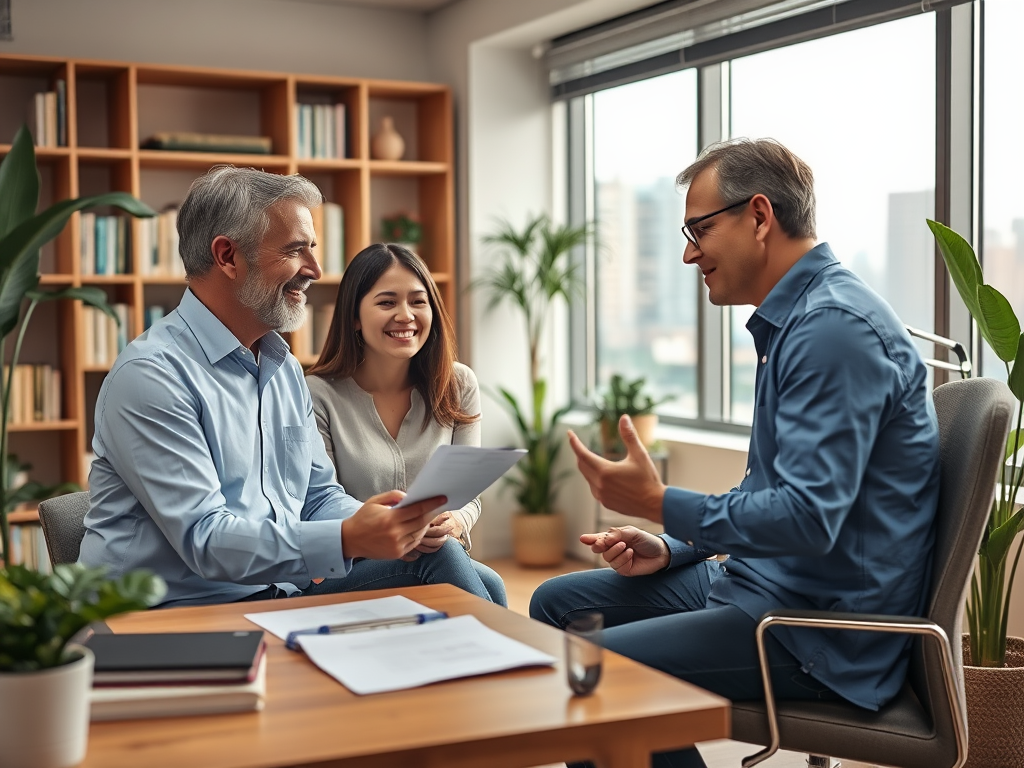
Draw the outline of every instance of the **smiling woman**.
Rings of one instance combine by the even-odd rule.
[[[356,498],[364,499],[391,488],[406,490],[434,451],[441,444],[480,445],[479,390],[473,370],[457,362],[453,328],[436,285],[425,264],[409,250],[396,244],[373,244],[356,255],[344,273],[326,343],[320,357],[307,376],[315,416],[339,482]],[[420,545],[406,558],[432,557],[443,548],[449,548],[452,557],[465,565],[464,582],[455,585],[503,605],[507,602],[503,582],[491,569],[470,559],[470,530],[481,513],[479,498],[459,509],[442,512],[431,523]],[[391,578],[389,563],[400,565],[397,561],[363,562],[353,567],[379,569],[382,578]],[[373,588],[391,585],[374,581]]]

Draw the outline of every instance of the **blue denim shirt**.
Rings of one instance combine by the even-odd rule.
[[[803,256],[775,286],[747,323],[757,349],[756,402],[746,474],[738,488],[725,495],[706,495],[670,487],[662,504],[667,534],[701,548],[730,554],[724,573],[713,585],[709,601],[736,606],[756,620],[775,607],[921,616],[930,579],[938,487],[938,431],[924,365],[898,317],[886,303],[851,272],[840,265],[826,244],[820,244]],[[876,711],[897,693],[906,675],[908,639],[900,635],[780,628],[772,631],[811,675],[857,705]],[[690,546],[673,546],[674,563],[691,559]]]
[[[91,504],[79,560],[88,565],[106,565],[114,577],[141,567],[163,576],[169,586],[165,604],[202,604],[237,600],[276,582],[290,593],[309,584],[312,578],[346,576],[352,564],[343,554],[340,523],[362,505],[339,486],[313,418],[311,401],[301,368],[278,333],[268,333],[259,342],[259,360],[187,289],[178,308],[129,345],[120,355],[103,384],[97,401],[93,447],[96,457],[90,474]]]

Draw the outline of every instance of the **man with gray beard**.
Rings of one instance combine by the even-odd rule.
[[[162,576],[169,586],[165,605],[201,604],[448,582],[486,597],[486,591],[474,571],[444,548],[428,557],[402,561],[419,544],[443,497],[393,510],[404,494],[393,490],[360,503],[340,487],[318,432],[302,369],[277,331],[296,331],[305,320],[305,289],[321,276],[310,209],[324,202],[318,187],[306,179],[222,165],[195,180],[178,214],[179,245],[189,284],[178,308],[126,347],[105,379],[96,404],[93,466],[90,473],[91,504],[80,554],[82,564],[107,566],[113,578],[142,566]]]

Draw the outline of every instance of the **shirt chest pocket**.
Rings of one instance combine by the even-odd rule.
[[[287,426],[283,428],[284,442],[284,482],[286,492],[295,499],[304,500],[308,486],[312,463],[312,451],[310,430],[305,426]]]

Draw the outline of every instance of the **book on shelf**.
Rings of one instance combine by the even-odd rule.
[[[83,275],[96,275],[107,276],[119,274],[127,274],[131,272],[131,224],[125,216],[113,215],[98,215],[93,212],[83,212],[80,217],[80,270]]]
[[[93,634],[85,643],[95,654],[93,685],[193,684],[253,682],[266,647],[263,631],[229,631],[223,632],[124,634]]]
[[[164,307],[160,305],[150,305],[145,308],[144,313],[144,330],[148,330],[154,324],[164,317],[165,311]]]
[[[207,715],[262,710],[266,693],[266,653],[260,656],[254,679],[250,682],[194,685],[154,685],[93,687],[90,696],[90,719],[96,721],[198,715]]]
[[[66,82],[59,78],[55,83],[55,90],[34,94],[28,105],[27,122],[37,147],[48,147],[67,146],[66,109]]]
[[[164,150],[256,154],[272,154],[272,139],[266,136],[228,135],[188,132],[159,132],[142,142],[142,148]]]
[[[16,425],[61,420],[62,411],[61,402],[62,388],[60,371],[47,364],[34,365],[30,364],[20,364],[15,367],[12,377],[9,366],[4,366],[3,371],[4,382],[10,381],[9,404],[9,424]]]
[[[325,202],[320,206],[311,210],[313,220],[314,230],[317,236],[318,247],[317,254],[324,276],[339,276],[343,273],[344,265],[344,215],[342,205],[332,202]]]

